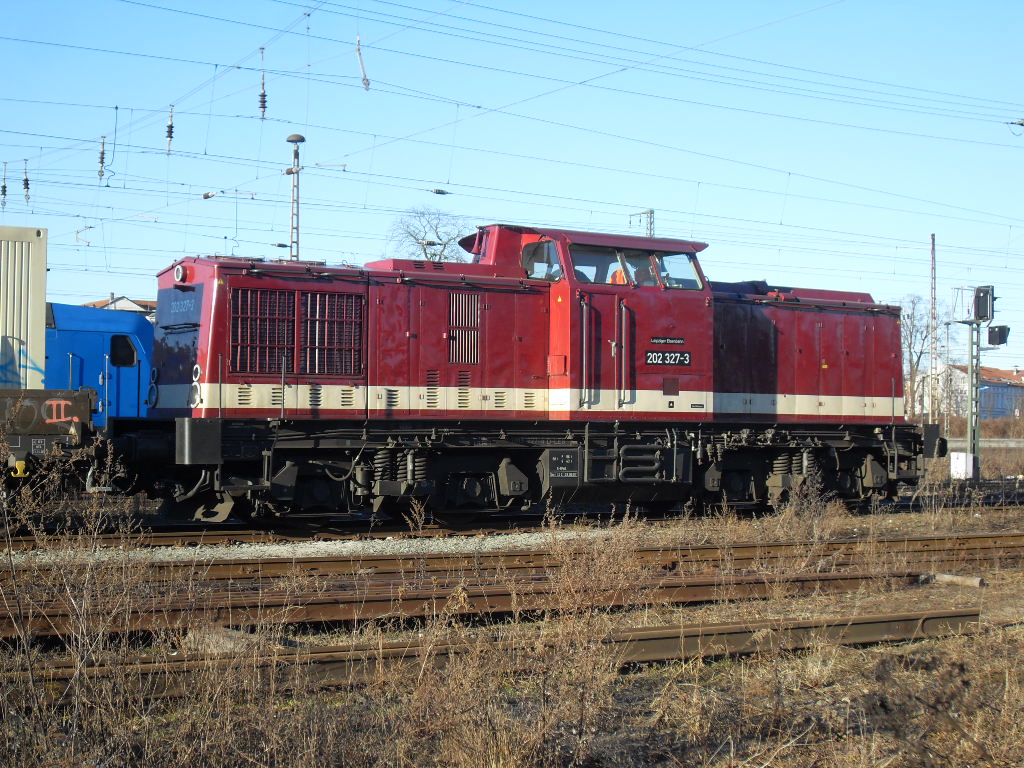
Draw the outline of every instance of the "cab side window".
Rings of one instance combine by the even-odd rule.
[[[570,249],[573,263],[574,275],[581,282],[611,284],[626,284],[626,275],[621,271],[615,250],[603,247],[573,244]]]
[[[553,282],[561,278],[562,272],[558,259],[556,244],[550,240],[527,244],[523,249],[522,264],[528,278]]]
[[[115,334],[111,336],[109,356],[110,364],[115,367],[132,367],[138,364],[138,356],[137,351],[130,337],[126,335]]]
[[[656,255],[656,261],[659,267],[661,281],[669,288],[675,288],[687,290],[703,290],[703,284],[696,269],[694,253],[665,253]]]

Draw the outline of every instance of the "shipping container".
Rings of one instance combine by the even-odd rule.
[[[0,389],[42,389],[45,363],[47,244],[47,230],[28,227],[1,226],[0,231]]]

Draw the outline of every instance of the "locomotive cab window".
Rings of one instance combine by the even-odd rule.
[[[115,367],[133,367],[137,365],[138,361],[138,354],[135,346],[130,337],[126,335],[115,334],[111,336],[109,355],[110,364]]]
[[[611,282],[617,282],[626,283],[637,286],[659,286],[657,276],[660,270],[655,260],[655,255],[650,252],[632,249],[628,249],[620,252],[620,259],[625,269],[619,269]]]
[[[542,241],[528,244],[523,248],[522,257],[522,264],[528,278],[553,282],[561,278],[562,270],[558,258],[556,243],[549,241]]]
[[[608,247],[573,245],[570,250],[572,256],[574,273],[581,281],[614,285],[627,285],[636,287],[657,286],[664,284],[664,267],[661,261],[661,254],[637,249],[617,249]]]
[[[600,283],[609,284],[621,266],[616,251],[610,248],[593,246],[577,245],[571,245],[570,251],[574,276],[581,282]]]
[[[660,280],[668,288],[691,290],[703,290],[703,285],[694,263],[695,255],[691,253],[656,253],[653,258],[659,273]]]

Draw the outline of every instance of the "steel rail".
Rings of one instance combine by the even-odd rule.
[[[511,580],[503,583],[485,584],[456,581],[421,585],[400,580],[349,584],[342,587],[301,591],[256,589],[215,591],[203,594],[176,596],[158,592],[132,600],[132,609],[125,609],[122,596],[109,600],[96,599],[84,611],[71,592],[34,602],[22,597],[19,610],[11,599],[0,600],[0,637],[37,636],[71,636],[77,633],[115,633],[181,627],[198,622],[208,625],[243,627],[266,625],[464,615],[499,614],[558,610],[560,596],[568,594],[575,608],[582,604],[605,607],[653,604],[683,604],[856,591],[869,586],[894,588],[919,583],[920,573],[848,573],[728,575],[715,578],[668,576],[623,586],[596,587],[582,600],[554,579]]]
[[[60,700],[76,680],[117,677],[119,686],[131,680],[150,698],[187,696],[193,691],[190,681],[198,674],[224,674],[244,662],[247,675],[274,682],[276,690],[287,690],[299,685],[326,687],[366,683],[386,676],[403,667],[421,668],[424,664],[444,665],[479,646],[469,642],[402,640],[387,642],[284,649],[248,654],[182,654],[137,657],[124,663],[83,666],[69,659],[54,659],[33,670],[51,699]],[[602,645],[613,654],[611,660],[620,668],[639,663],[799,650],[826,645],[859,645],[902,642],[968,633],[979,628],[980,611],[972,609],[807,619],[783,618],[746,623],[655,626],[613,631],[602,639]],[[498,635],[481,635],[476,644],[485,643],[490,651],[503,654],[513,668],[528,669],[530,657],[549,643],[536,631],[509,640]]]
[[[729,546],[707,545],[681,545],[639,549],[631,553],[641,568],[653,572],[694,574],[749,568],[764,570],[797,567],[803,570],[821,570],[862,565],[866,557],[905,568],[947,566],[987,560],[996,561],[1024,556],[1024,532],[987,533],[822,541],[738,543]],[[285,576],[346,576],[363,579],[388,576],[420,577],[494,573],[521,576],[549,574],[587,555],[585,550],[560,552],[527,549],[465,554],[444,553],[253,558],[235,559],[197,556],[191,560],[132,560],[146,580],[198,579],[203,581],[268,579]],[[46,570],[51,566],[39,562],[14,566],[14,573],[20,578]],[[10,566],[0,569],[0,585],[11,581],[12,573]],[[114,559],[110,568],[122,568],[124,563]]]
[[[73,532],[53,534],[41,538],[34,536],[13,536],[10,540],[10,549],[20,551],[37,549],[62,540],[87,542],[90,547],[123,547],[127,545],[156,548],[185,546],[278,543],[337,540],[343,541],[393,539],[432,539],[452,537],[470,537],[542,531],[544,526],[451,528],[437,525],[428,525],[419,530],[411,530],[406,526],[392,526],[370,530],[348,531],[341,529],[322,529],[307,533],[285,530],[267,530],[226,526],[199,528],[185,528],[178,526],[145,528],[120,532],[104,532],[93,534],[80,534]]]

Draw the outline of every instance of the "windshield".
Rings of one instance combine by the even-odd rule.
[[[640,286],[659,286],[700,291],[703,287],[693,261],[693,253],[668,253],[635,249],[621,249],[599,246],[572,245],[570,249],[574,276],[578,282]]]

